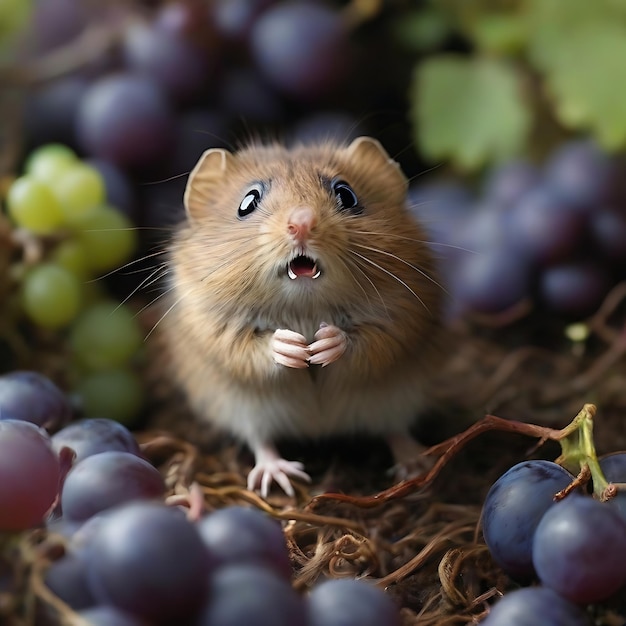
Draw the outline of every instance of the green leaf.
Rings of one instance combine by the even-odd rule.
[[[481,50],[501,55],[516,54],[525,47],[527,36],[527,25],[523,14],[519,13],[506,14],[502,13],[494,13],[492,14],[481,14],[479,18],[474,21],[469,28],[470,35],[476,44]]]
[[[419,52],[429,51],[441,46],[451,31],[451,24],[444,13],[434,8],[425,8],[415,10],[407,14],[402,14],[396,18],[392,24],[393,39],[408,50]]]
[[[590,131],[608,151],[626,147],[626,36],[626,2],[622,0],[572,0],[564,12],[561,0],[533,0],[530,6],[530,18],[533,24],[529,44],[529,56],[538,69],[543,72],[546,89],[553,102],[555,113],[561,123],[570,129]]]
[[[514,67],[501,60],[486,58],[471,58],[455,55],[443,55],[426,59],[416,69],[411,89],[411,113],[415,137],[424,155],[431,160],[450,160],[462,169],[475,169],[487,163],[509,157],[521,151],[525,143],[531,122],[530,113],[522,96],[519,77]]]

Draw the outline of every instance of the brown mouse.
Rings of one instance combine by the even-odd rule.
[[[248,477],[248,486],[267,494],[273,480],[292,496],[291,477],[310,480],[301,463],[283,460],[274,443],[284,437],[306,438],[362,432],[386,437],[397,460],[402,462],[417,447],[408,430],[427,402],[429,374],[437,368],[443,291],[437,280],[425,233],[406,208],[407,179],[377,140],[361,136],[348,145],[325,143],[311,146],[251,145],[235,153],[220,149],[207,150],[191,173],[184,196],[187,222],[177,233],[170,248],[170,294],[161,326],[171,354],[172,374],[185,391],[195,412],[246,443],[255,455],[255,465]]]

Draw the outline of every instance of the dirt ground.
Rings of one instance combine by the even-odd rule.
[[[304,592],[325,577],[366,577],[387,591],[400,606],[404,626],[441,626],[479,623],[493,601],[516,586],[492,561],[479,531],[481,506],[489,487],[508,467],[526,458],[556,459],[560,446],[552,440],[537,448],[538,438],[516,432],[499,423],[472,438],[457,437],[488,414],[557,429],[565,427],[587,402],[597,405],[594,434],[598,455],[626,449],[626,285],[620,285],[611,293],[600,310],[583,324],[570,328],[557,321],[548,329],[538,315],[524,313],[517,321],[497,319],[470,321],[451,329],[454,348],[435,388],[436,407],[419,421],[415,433],[430,449],[431,472],[402,482],[389,470],[393,459],[383,442],[369,438],[337,439],[315,442],[280,442],[285,457],[303,461],[314,482],[298,486],[295,501],[274,490],[267,501],[245,489],[245,478],[253,462],[249,451],[193,419],[180,395],[164,378],[158,355],[149,357],[146,374],[149,402],[144,426],[137,434],[146,455],[166,476],[170,496],[199,511],[216,509],[233,503],[256,506],[282,521],[293,564],[295,587]],[[15,614],[16,598],[0,589],[0,614],[9,626],[75,624],[73,615],[49,593],[41,582],[46,563],[62,554],[62,546],[41,532],[34,533],[15,551],[11,567],[26,598],[27,616]],[[623,626],[626,616],[626,597],[589,609],[599,626]]]

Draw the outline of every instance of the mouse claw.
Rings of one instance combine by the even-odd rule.
[[[247,484],[248,489],[253,490],[259,490],[261,494],[264,498],[268,496],[272,482],[276,482],[287,495],[291,497],[295,497],[295,492],[290,480],[290,477],[298,478],[307,482],[311,482],[310,476],[304,471],[304,467],[302,463],[294,461],[290,461],[280,458],[258,462],[248,475]]]
[[[315,335],[316,341],[308,346],[311,355],[308,359],[309,364],[317,364],[325,366],[337,360],[343,355],[346,350],[348,341],[346,333],[336,326],[322,324]]]
[[[273,444],[268,442],[251,445],[255,458],[255,465],[248,475],[247,484],[249,490],[260,490],[262,496],[267,498],[272,482],[276,482],[288,496],[293,497],[295,493],[289,477],[297,478],[311,483],[311,479],[304,469],[303,463],[295,461],[288,461],[282,458]]]
[[[292,368],[303,369],[308,367],[307,359],[310,353],[304,336],[296,332],[285,329],[277,329],[273,334],[271,342],[272,357],[275,362],[281,365]]]

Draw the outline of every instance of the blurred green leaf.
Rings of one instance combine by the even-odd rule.
[[[451,31],[451,23],[445,14],[434,8],[424,8],[399,16],[392,25],[394,40],[407,49],[418,52],[423,52],[431,50],[441,46]]]
[[[519,53],[526,46],[527,32],[527,23],[524,15],[520,13],[496,13],[494,14],[481,14],[469,27],[470,35],[479,48],[487,52],[506,55]]]
[[[615,150],[626,146],[626,0],[571,0],[564,11],[564,0],[532,0],[529,6],[529,16],[533,26],[529,41],[529,57],[538,69],[543,72],[546,88],[553,101],[556,116],[564,126],[577,130],[590,130],[606,149]]]
[[[475,169],[489,162],[509,157],[520,151],[525,143],[531,122],[530,113],[522,96],[519,77],[514,67],[498,59],[484,58],[470,58],[457,55],[443,55],[426,59],[416,69],[411,89],[412,103],[411,115],[416,139],[424,155],[431,160],[450,160],[463,169]]]

